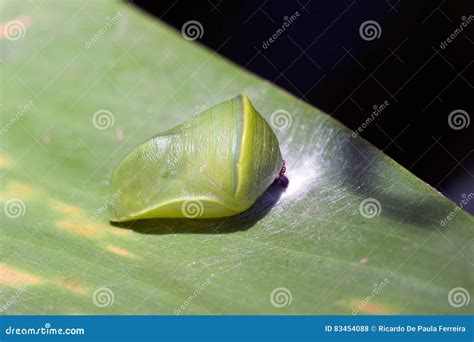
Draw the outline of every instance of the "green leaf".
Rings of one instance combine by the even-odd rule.
[[[448,296],[453,288],[474,296],[473,247],[474,222],[472,217],[362,139],[352,137],[349,130],[325,114],[233,64],[131,6],[113,1],[70,2],[1,2],[1,19],[3,25],[16,18],[25,26],[24,36],[16,40],[1,38],[1,169],[0,308],[6,314],[411,314],[472,314],[472,304],[457,307],[453,289],[450,302]],[[274,185],[250,212],[223,220],[153,220],[125,226],[111,226],[107,220],[110,175],[122,157],[139,144],[159,132],[176,126],[206,107],[243,93],[248,95],[258,110],[274,127],[278,124],[272,112],[292,120],[276,131],[287,166],[288,188]],[[375,212],[360,213],[369,198],[373,203]],[[114,122],[92,120],[96,112]]]

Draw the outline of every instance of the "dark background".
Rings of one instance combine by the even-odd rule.
[[[388,101],[389,106],[359,134],[413,173],[459,204],[464,194],[474,193],[474,122],[459,131],[448,126],[448,114],[454,110],[461,109],[467,112],[470,120],[474,114],[474,18],[444,49],[440,46],[466,18],[474,14],[474,0],[443,1],[395,0],[362,1],[358,0],[236,1],[213,0],[205,1],[156,1],[133,0],[134,4],[180,30],[185,22],[197,19],[202,25],[205,33],[198,41],[245,68],[274,83],[329,114],[355,131],[370,115],[374,106]],[[361,38],[359,28],[366,20],[374,20],[380,25],[381,33],[378,39],[367,41]],[[263,45],[285,21],[284,17],[293,15],[297,10],[301,15],[266,50]],[[474,214],[474,200],[465,208]]]

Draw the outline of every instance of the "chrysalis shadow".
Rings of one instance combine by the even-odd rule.
[[[246,230],[250,228],[265,216],[276,204],[287,187],[289,182],[286,176],[282,176],[269,186],[265,191],[248,210],[237,215],[222,218],[210,219],[188,219],[184,218],[152,219],[139,220],[122,223],[111,222],[112,225],[126,229],[130,229],[143,234],[155,234],[159,235],[166,234],[223,234]]]

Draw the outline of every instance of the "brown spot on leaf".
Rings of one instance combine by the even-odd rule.
[[[341,302],[342,306],[351,309],[353,312],[370,314],[377,315],[386,314],[390,314],[393,310],[390,308],[376,302],[376,300],[368,301],[364,298],[353,298],[348,300]]]
[[[15,288],[23,286],[26,284],[37,284],[42,280],[38,277],[19,270],[8,265],[0,263],[0,284]]]
[[[65,220],[57,221],[57,226],[62,229],[66,230],[72,233],[91,238],[95,238],[99,237],[103,235],[102,231],[98,230],[92,225],[85,221],[80,222],[76,221]]]
[[[78,217],[80,218],[76,218],[65,220],[61,220],[56,223],[59,228],[64,229],[75,234],[81,235],[86,237],[95,238],[99,238],[106,234],[112,234],[123,237],[131,234],[129,231],[108,225],[88,220],[83,217]]]
[[[77,293],[77,294],[86,295],[88,291],[86,287],[78,281],[70,278],[66,278],[58,281],[57,284],[58,285],[71,291]]]
[[[29,196],[33,192],[33,188],[29,185],[24,183],[18,182],[12,182],[7,185],[7,193],[13,196],[20,197],[25,197]]]
[[[0,193],[0,201],[2,202],[6,201],[11,198],[19,198],[23,200],[26,198],[31,197],[32,194],[38,190],[27,184],[15,181],[11,181],[13,182],[9,182],[6,186],[5,191]]]
[[[11,161],[8,157],[4,155],[0,155],[0,167],[4,168],[9,166],[11,165]]]
[[[132,258],[136,258],[136,255],[126,249],[117,246],[109,245],[105,247],[106,249],[107,250],[115,254],[123,257]]]
[[[84,214],[82,209],[66,203],[60,201],[55,199],[51,199],[50,202],[53,209],[64,215],[76,217],[83,216]]]

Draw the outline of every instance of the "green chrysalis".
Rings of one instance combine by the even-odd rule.
[[[111,201],[109,217],[111,221],[120,222],[148,218],[213,218],[235,215],[248,209],[276,178],[284,167],[278,141],[270,126],[255,109],[247,96],[240,95],[230,100],[225,101],[201,113],[180,125],[157,135],[133,150],[119,163],[112,176],[111,186],[115,201]]]

